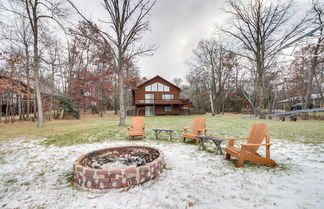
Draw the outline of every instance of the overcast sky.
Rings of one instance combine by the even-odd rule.
[[[157,3],[151,12],[151,16],[150,20],[151,30],[146,33],[142,41],[147,45],[154,44],[158,46],[153,56],[145,57],[140,57],[137,64],[139,68],[141,75],[151,79],[154,75],[159,75],[171,81],[176,77],[184,78],[188,71],[186,64],[186,60],[191,56],[192,51],[200,39],[211,37],[216,25],[220,25],[225,24],[226,15],[223,10],[225,6],[225,0],[157,0]],[[77,0],[76,2],[82,11],[95,20],[101,17],[107,17],[102,5],[100,4],[101,0]],[[311,0],[298,0],[295,9],[299,10],[306,6],[310,6]]]

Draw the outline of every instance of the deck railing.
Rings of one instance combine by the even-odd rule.
[[[185,99],[171,100],[163,100],[151,99],[148,99],[144,100],[135,100],[135,104],[137,105],[144,104],[166,104],[164,105],[173,104],[177,104],[182,105],[189,104],[189,99]]]

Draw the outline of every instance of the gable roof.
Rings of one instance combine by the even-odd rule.
[[[172,86],[180,90],[181,92],[181,88],[180,88],[167,80],[158,75],[154,77],[153,78],[146,81],[138,85],[136,88],[137,89],[151,81],[155,79],[159,78],[163,80]]]

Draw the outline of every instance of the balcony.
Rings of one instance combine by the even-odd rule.
[[[189,99],[185,99],[171,100],[161,100],[151,99],[148,99],[144,100],[135,100],[135,105],[148,105],[152,104],[157,105],[172,105],[170,104],[179,105],[188,105],[189,103]]]

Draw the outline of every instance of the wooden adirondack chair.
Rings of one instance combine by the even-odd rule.
[[[132,120],[132,126],[128,128],[128,132],[129,138],[139,136],[143,138],[141,139],[145,138],[145,131],[144,133],[145,128],[144,121],[144,117],[133,117]]]
[[[238,139],[236,138],[229,138],[229,143],[227,147],[225,148],[225,152],[227,152],[225,159],[229,160],[231,156],[232,156],[238,159],[237,167],[241,167],[245,164],[244,163],[245,160],[254,162],[268,166],[276,166],[277,164],[271,159],[270,158],[270,146],[272,145],[270,142],[270,137],[267,132],[268,132],[268,125],[263,123],[258,123],[260,124],[254,124],[252,127],[249,137],[245,138],[237,138],[240,139],[247,139],[247,143],[241,144],[241,148],[235,147],[234,145],[234,141]],[[264,157],[258,154],[257,151],[260,146],[266,146],[266,157]],[[265,138],[266,142],[265,144],[261,144],[264,138]]]
[[[196,144],[197,144],[201,141],[195,136],[202,135],[206,135],[207,130],[206,125],[206,119],[202,117],[198,117],[200,118],[195,118],[194,121],[192,131],[192,133],[188,133],[188,127],[184,128],[183,142],[185,142],[187,138],[191,139],[196,140]]]

